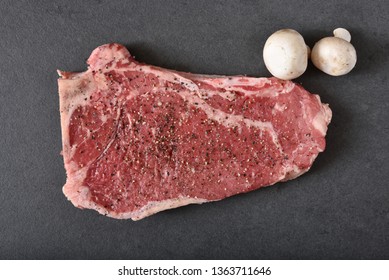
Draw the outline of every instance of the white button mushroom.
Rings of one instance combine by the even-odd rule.
[[[348,73],[353,69],[355,65],[357,60],[356,51],[352,44],[350,43],[351,37],[350,33],[345,29],[339,28],[334,30],[335,37],[327,37],[320,40],[316,43],[312,50],[311,55],[311,59],[314,65],[319,69],[328,74],[333,76],[337,76],[344,75]]]
[[[263,51],[263,57],[265,65],[271,74],[276,77],[281,79],[288,80],[296,78],[302,75],[305,71],[307,67],[308,53],[308,49],[302,36],[297,31],[290,29],[282,29],[272,34],[266,41]]]

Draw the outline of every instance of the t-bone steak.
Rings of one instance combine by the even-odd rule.
[[[308,171],[317,155],[325,149],[325,136],[331,117],[331,111],[327,104],[322,104],[318,95],[311,94],[295,83],[274,78],[256,78],[241,76],[214,76],[185,73],[165,69],[137,62],[123,45],[109,44],[95,48],[88,60],[88,70],[81,73],[59,71],[59,90],[64,163],[68,178],[62,191],[76,207],[93,209],[104,215],[115,218],[138,220],[160,211],[193,203],[201,203],[220,200],[233,195],[250,191],[294,178]]]

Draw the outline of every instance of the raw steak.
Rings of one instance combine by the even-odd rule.
[[[68,199],[78,208],[90,208],[113,218],[138,220],[160,211],[189,204],[214,201],[294,178],[308,171],[317,155],[325,149],[325,136],[332,112],[327,105],[320,102],[319,96],[310,94],[299,85],[274,78],[252,78],[240,76],[209,76],[177,72],[137,62],[121,44],[108,44],[95,49],[88,60],[89,69],[82,73],[59,72],[59,90],[64,163],[67,173],[67,181],[63,190]]]

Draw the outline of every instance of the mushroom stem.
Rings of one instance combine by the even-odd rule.
[[[340,38],[348,42],[352,41],[351,40],[351,35],[348,30],[347,30],[343,28],[338,28],[333,31],[334,37]]]

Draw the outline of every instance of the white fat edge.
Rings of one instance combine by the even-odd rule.
[[[327,127],[325,123],[325,121],[320,111],[319,113],[317,113],[312,122],[315,129],[317,130],[324,136],[326,135]]]
[[[58,84],[60,99],[61,131],[62,129],[63,155],[66,159],[70,159],[74,152],[73,148],[73,152],[70,146],[69,139],[69,130],[71,117],[76,109],[79,107],[82,107],[88,105],[90,101],[90,97],[96,89],[96,85],[93,81],[93,78],[91,72],[87,71],[73,76],[69,79],[59,78],[58,80]]]
[[[193,80],[191,79],[197,80],[204,79],[223,78],[227,78],[230,76],[223,75],[219,75],[201,74],[195,74],[187,72],[185,72],[169,69],[164,68],[156,66],[154,66],[148,65],[154,70],[156,70],[160,72],[165,72],[167,71],[188,79]],[[144,67],[142,66],[141,66],[142,68]]]
[[[313,119],[312,123],[314,128],[320,132],[322,136],[325,136],[327,131],[328,126],[328,120],[325,114],[321,111],[319,111]]]
[[[173,71],[176,73],[183,76],[187,77],[187,78],[199,80],[204,79],[209,79],[226,78],[231,77],[233,76],[220,75],[202,74],[196,74],[185,72]]]
[[[79,106],[84,106],[90,104],[90,97],[96,88],[95,84],[93,82],[93,78],[90,72],[87,71],[77,76],[77,79],[73,78],[69,79],[64,79],[62,78],[58,79],[59,92],[61,99],[60,110],[71,116],[76,108]],[[78,89],[82,87],[82,90]]]
[[[211,84],[217,87],[221,87],[223,88],[230,87],[251,86],[257,87],[260,88],[266,85],[266,84],[270,84],[272,83],[270,79],[266,78],[258,78],[239,76],[233,76],[229,77],[213,78],[207,79],[207,83]]]
[[[276,97],[282,94],[286,93],[286,91],[282,90],[277,90],[279,89],[273,87],[267,88],[258,88],[258,90],[246,90],[239,87],[227,87],[228,91],[234,91],[242,93],[246,96],[250,96],[255,95],[259,97]],[[223,97],[223,93],[217,92],[221,97]]]
[[[177,74],[173,74],[173,79],[170,78],[170,81],[183,86],[189,90],[192,91],[198,91],[199,89],[198,85],[194,82],[191,80],[185,78]],[[178,80],[173,80],[176,78]]]
[[[214,95],[218,95],[220,97],[229,101],[234,101],[236,98],[236,93],[233,91],[227,91],[223,92],[213,91],[200,89],[198,90],[199,94],[198,93],[199,97],[203,99],[208,99],[214,96]]]
[[[312,125],[315,129],[319,131],[322,136],[326,136],[327,126],[329,122],[329,121],[326,115],[325,111],[323,111],[323,106],[326,106],[321,103],[320,99],[316,94],[315,96],[318,100],[319,101],[320,109],[315,116],[312,121]],[[303,101],[299,101],[300,104],[302,109],[303,114],[303,118],[307,123],[311,122],[309,120],[310,117],[307,113],[307,109],[304,102]],[[317,150],[320,152],[324,151],[316,145]]]
[[[178,74],[197,81],[204,82],[216,88],[222,88],[240,86],[255,86],[260,88],[267,84],[272,84],[271,80],[267,78],[261,78],[241,76],[236,76],[214,75],[207,75],[201,74],[183,73],[177,72]]]
[[[328,104],[325,104],[321,103],[321,99],[318,95],[314,95],[318,102],[320,107],[320,109],[313,118],[312,120],[312,124],[313,128],[320,132],[320,133],[323,137],[327,135],[326,134],[328,128],[328,124],[330,123],[332,115],[332,112],[329,107]],[[309,118],[307,111],[306,105],[303,101],[299,101],[302,108],[303,116],[307,123],[309,123],[309,119],[311,116]],[[323,152],[324,150],[317,145],[316,146],[318,152]],[[313,160],[317,157],[315,156],[311,161],[313,164]]]
[[[161,79],[184,87],[191,91],[198,91],[199,89],[198,85],[195,82],[180,75],[176,72],[171,70],[168,70],[161,68],[153,66],[145,65],[141,65],[133,63],[131,63],[129,67],[122,69],[115,69],[116,73],[117,72],[121,72],[123,73],[130,70],[132,71],[136,71],[143,72],[148,74],[152,74],[159,77],[159,79]],[[115,66],[111,66],[111,68],[115,68]]]
[[[266,97],[276,97],[280,94],[285,94],[289,93],[294,89],[295,85],[293,82],[289,81],[284,82],[283,86],[281,88],[280,83],[275,84],[275,86],[271,86],[268,88],[262,88],[266,85],[273,85],[273,81],[267,78],[259,78],[236,76],[231,77],[225,76],[225,77],[205,79],[199,79],[200,81],[211,85],[216,88],[221,89],[228,89],[227,93],[233,91],[237,91],[245,94],[246,96],[255,95]],[[257,87],[257,90],[246,90],[240,87],[243,86],[250,86]],[[218,93],[219,95],[223,97],[223,93]],[[196,76],[194,79],[198,79]]]
[[[214,93],[206,91],[207,95],[210,97],[217,93],[221,97],[229,100],[230,101],[234,99],[236,95],[235,92],[239,92],[245,94],[246,96],[253,95],[258,95],[266,97],[275,97],[279,95],[279,94],[288,93],[293,89],[295,85],[291,82],[286,82],[287,86],[278,91],[276,87],[265,89],[263,87],[268,84],[272,85],[273,81],[268,78],[258,78],[254,77],[238,76],[206,75],[203,75],[187,73],[183,73],[177,72],[177,73],[186,77],[194,80],[194,82],[198,81],[212,86],[217,89],[222,89],[227,91],[223,92],[216,92]],[[257,90],[247,90],[240,88],[243,86],[252,86],[257,87]]]
[[[286,94],[291,92],[296,85],[290,81],[286,81],[282,87],[277,82],[274,86],[267,88],[262,88],[268,84],[272,85],[273,81],[268,78],[259,78],[239,76],[226,76],[204,75],[200,75],[188,73],[184,73],[172,70],[167,70],[156,66],[142,65],[132,62],[129,66],[123,69],[115,69],[116,72],[137,71],[152,74],[166,81],[182,86],[190,91],[196,91],[200,93],[204,93],[204,96],[212,97],[213,95],[217,94],[221,97],[231,101],[236,97],[234,91],[240,92],[247,96],[254,95],[265,97],[276,97],[280,94]],[[213,92],[209,90],[201,90],[196,82],[196,80],[200,82],[205,83],[219,89],[223,89],[227,92]],[[241,86],[254,86],[258,88],[258,90],[246,90],[241,88]],[[114,62],[108,70],[114,69],[116,65]],[[132,96],[129,97],[131,100]]]
[[[158,77],[169,82],[180,85],[191,91],[202,91],[196,83],[196,79],[200,82],[205,83],[219,89],[227,89],[225,93],[219,92],[212,93],[212,91],[206,90],[205,93],[209,96],[216,94],[227,99],[232,98],[233,91],[237,91],[247,95],[259,94],[261,96],[275,97],[279,94],[288,93],[293,89],[294,85],[292,82],[285,83],[286,86],[279,90],[274,87],[264,89],[263,86],[267,84],[272,84],[271,80],[267,78],[257,78],[237,76],[223,76],[203,75],[199,75],[187,73],[182,73],[172,70],[168,70],[154,66],[142,65],[133,63],[128,68],[122,69],[114,69],[118,72],[127,72],[131,67],[131,71],[138,71],[153,74]],[[254,86],[258,87],[258,90],[252,91],[243,89],[239,86]],[[243,79],[249,81],[240,81]],[[193,82],[190,78],[194,78]]]
[[[332,112],[328,104],[324,104],[322,103],[319,95],[314,95],[315,97],[318,101],[320,105],[320,110],[316,115],[313,120],[313,126],[324,136],[325,136],[328,128],[328,124],[331,122],[332,116]]]
[[[85,166],[81,168],[76,164],[73,161],[67,164],[67,179],[66,183],[63,187],[63,192],[66,197],[71,201],[74,206],[81,208],[90,208],[94,209],[98,206],[94,206],[94,202],[91,199],[90,191],[88,187],[81,185],[86,178],[89,167]],[[70,170],[76,170],[74,171],[69,171]]]
[[[239,87],[232,86],[228,86],[224,88],[222,87],[217,87],[213,85],[207,81],[202,82],[208,84],[209,84],[216,88],[217,89],[223,89],[227,91],[223,92],[206,90],[201,90],[201,89],[198,91],[202,92],[209,97],[211,97],[216,94],[223,98],[230,100],[228,96],[233,94],[235,96],[234,92],[238,92],[242,93],[246,96],[250,96],[255,95],[263,97],[277,97],[280,93],[280,91],[278,91],[274,88],[273,87],[267,88],[258,88],[258,90],[246,90]]]
[[[115,213],[111,212],[108,216],[119,219],[128,219],[130,218],[135,221],[142,219],[146,217],[154,214],[161,211],[176,208],[190,204],[201,204],[210,201],[202,198],[197,198],[181,196],[176,198],[159,201],[151,201],[137,211],[128,212],[124,213]]]
[[[260,89],[258,92],[254,91],[248,91],[248,95],[252,95],[257,94],[258,96],[265,97],[276,97],[280,95],[281,94],[288,94],[292,92],[296,85],[293,82],[289,81],[285,81],[282,87],[280,83],[274,85],[268,88]],[[270,82],[270,86],[274,83]]]
[[[231,88],[237,87],[238,89],[243,86],[251,86],[256,87],[259,89],[267,85],[271,85],[275,84],[275,86],[279,86],[282,84],[279,82],[275,82],[271,79],[262,77],[256,78],[257,77],[235,76],[221,76],[193,75],[193,79],[202,81],[212,85],[215,87],[222,88],[233,87]],[[289,93],[294,89],[295,85],[292,81],[283,81],[283,86],[279,93]],[[204,78],[207,81],[203,81]],[[272,89],[275,90],[274,86]]]
[[[117,60],[109,66],[105,68],[104,72],[114,70],[117,72],[125,72],[129,70],[153,74],[167,81],[183,86],[192,91],[199,91],[199,88],[195,80],[211,85],[216,88],[229,89],[229,91],[238,91],[248,95],[258,94],[258,95],[266,97],[275,97],[281,94],[290,93],[296,85],[290,81],[284,81],[282,88],[276,89],[280,87],[280,83],[275,83],[276,87],[272,87],[265,89],[261,88],[268,84],[272,85],[273,81],[268,78],[259,77],[233,76],[195,74],[177,71],[149,65],[143,65],[133,61],[131,61],[129,66],[124,68],[116,68]],[[258,91],[247,90],[240,88],[243,86],[253,86],[258,88]],[[222,93],[217,93],[222,97],[223,97]]]

